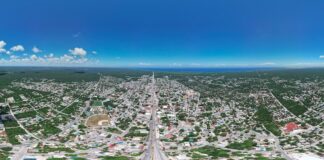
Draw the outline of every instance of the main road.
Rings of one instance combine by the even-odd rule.
[[[143,160],[166,160],[168,159],[164,153],[161,149],[159,143],[157,142],[159,142],[156,136],[158,132],[157,127],[156,129],[157,123],[157,119],[156,112],[158,105],[158,99],[156,93],[156,91],[154,74],[153,72],[152,78],[151,89],[150,88],[151,96],[151,117],[149,125],[150,131],[150,133],[148,139],[148,143],[147,147]]]

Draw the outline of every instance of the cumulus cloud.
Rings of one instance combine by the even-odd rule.
[[[2,41],[0,41],[0,48],[4,48],[5,44],[6,46],[6,41],[5,43],[2,39]]]
[[[65,62],[69,62],[73,60],[74,58],[75,57],[71,56],[65,54],[59,58],[61,59],[61,60]]]
[[[2,40],[1,42],[0,40],[0,53],[4,53],[9,54],[11,53],[7,51],[4,47],[6,46],[6,42]]]
[[[34,61],[35,61],[39,58],[34,54],[30,56],[30,59]]]
[[[86,55],[87,53],[87,51],[82,48],[81,48],[75,47],[77,48],[71,49],[69,51],[70,53],[75,56],[79,56],[82,57]]]
[[[32,51],[35,53],[39,53],[43,51],[41,50],[35,46],[32,48]]]
[[[7,57],[1,58],[0,61],[0,65],[4,64],[7,65],[28,65],[35,66],[33,65],[40,66],[64,66],[77,65],[75,66],[82,65],[90,65],[97,64],[99,60],[95,59],[89,59],[85,56],[87,56],[87,52],[85,49],[77,47],[69,50],[69,53],[61,55],[56,55],[52,53],[44,54],[45,55],[37,54],[36,53],[44,52],[41,49],[35,46],[31,49],[32,53],[33,54],[23,53],[19,56],[11,54],[14,52],[22,51],[26,51],[25,50],[24,46],[20,45],[18,45],[14,46],[7,50],[6,48],[7,44],[5,41],[1,40],[0,43],[0,53],[4,53],[10,55]],[[89,53],[93,54],[97,54],[96,50]]]
[[[54,56],[54,54],[52,53],[49,54],[44,56],[46,58],[53,58]]]
[[[15,55],[11,55],[10,58],[11,59],[17,59],[19,57]]]
[[[24,47],[21,45],[17,45],[15,46],[14,46],[9,50],[14,51],[24,51]]]
[[[0,64],[19,65],[34,65],[53,66],[58,66],[67,65],[65,66],[74,65],[86,65],[98,63],[97,60],[90,60],[84,57],[79,57],[67,54],[65,54],[61,56],[56,56],[52,53],[50,53],[50,54],[42,56],[38,56],[34,54],[29,56],[29,57],[24,56],[22,57],[11,55],[9,59],[4,59],[3,57],[0,61]]]

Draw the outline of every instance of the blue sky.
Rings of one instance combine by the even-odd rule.
[[[5,0],[1,2],[0,27],[0,65],[90,66],[127,67],[226,67],[249,66],[287,66],[293,67],[324,66],[324,0],[273,0],[269,1],[251,0],[162,0],[57,0],[53,1],[35,0],[22,1],[18,0]]]

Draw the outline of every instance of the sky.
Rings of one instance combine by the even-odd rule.
[[[81,66],[104,67],[303,67],[324,66],[324,0],[319,0],[219,0],[57,0],[53,1],[35,0],[22,1],[18,0],[2,0],[1,4],[0,25],[0,66]]]

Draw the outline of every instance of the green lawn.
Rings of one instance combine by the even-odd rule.
[[[102,101],[94,100],[95,101],[91,101],[91,106],[102,106]]]

